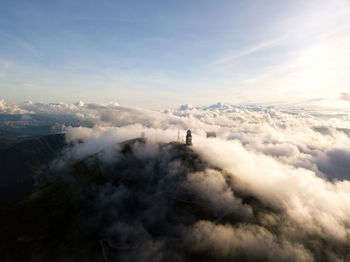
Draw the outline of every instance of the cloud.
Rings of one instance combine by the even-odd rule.
[[[31,114],[34,112],[26,110],[21,108],[17,105],[13,104],[10,104],[6,103],[4,99],[0,99],[0,113],[3,114],[12,114],[10,115],[19,114]]]
[[[205,206],[215,212],[219,215],[225,215],[227,218],[233,215],[237,217],[248,217],[252,215],[252,211],[249,206],[244,206],[241,199],[235,198],[234,193],[230,187],[227,184],[224,177],[220,171],[209,169],[203,172],[192,173],[188,175],[187,180],[186,188],[192,192],[199,196],[198,201],[205,201]]]
[[[98,240],[107,259],[117,254],[120,261],[138,261],[148,258],[154,261],[170,260],[187,261],[194,258],[203,261],[239,260],[290,261],[340,261],[349,259],[350,215],[350,188],[349,165],[350,159],[349,114],[345,112],[318,112],[295,110],[280,110],[276,108],[257,106],[239,106],[219,103],[215,105],[203,107],[183,106],[178,110],[154,111],[118,105],[86,104],[73,107],[59,104],[33,105],[39,109],[58,113],[77,112],[93,123],[92,127],[66,127],[66,139],[71,144],[53,170],[69,184],[77,188],[82,207],[84,229]],[[192,130],[194,146],[186,148],[181,144],[187,128]],[[206,131],[216,132],[216,138],[206,138]],[[146,140],[136,140],[143,135]],[[76,170],[86,170],[82,174]]]
[[[120,127],[86,128],[71,128],[67,133],[70,142],[77,143],[71,150],[76,153],[83,147],[85,156],[97,153],[103,176],[108,177],[108,181],[94,188],[89,194],[94,203],[85,205],[95,207],[86,219],[94,221],[88,223],[96,226],[96,215],[100,219],[108,217],[109,222],[98,222],[96,232],[102,232],[104,241],[113,241],[104,247],[112,253],[115,246],[124,247],[121,257],[126,258],[131,256],[136,260],[146,256],[161,259],[168,255],[186,260],[190,257],[201,257],[208,254],[204,261],[232,259],[254,261],[260,260],[273,261],[318,261],[322,259],[326,261],[340,260],[347,256],[347,242],[350,232],[348,227],[350,214],[350,181],[330,181],[317,175],[312,169],[296,167],[289,163],[289,158],[295,159],[300,153],[299,149],[292,154],[285,154],[285,150],[270,151],[242,143],[239,139],[208,138],[194,128],[194,152],[179,150],[176,145],[169,144],[176,135],[176,130],[147,127],[140,125],[128,125]],[[134,137],[138,137],[140,132],[144,132],[147,140],[145,144],[141,143],[132,144],[131,155],[121,153],[122,147],[113,145],[112,141],[119,142]],[[325,156],[332,156],[337,160],[339,155],[325,152]],[[316,153],[314,161],[322,161]],[[183,239],[184,243],[177,243],[177,239]],[[346,167],[345,163],[341,162],[336,164]],[[275,118],[283,116],[275,113]],[[197,115],[199,109],[193,109]],[[322,166],[320,172],[326,172]],[[113,146],[114,151],[109,150]]]
[[[320,171],[324,172],[326,174],[331,178],[339,179],[344,180],[350,180],[350,150],[342,148],[338,149],[335,148],[323,153],[317,158],[316,162]]]
[[[233,51],[230,53],[214,62],[215,65],[219,65],[231,63],[233,61],[238,58],[248,56],[267,49],[277,46],[281,44],[281,40],[285,38],[285,34],[281,36],[274,38],[276,39],[269,40],[259,43],[256,44],[247,48],[235,51]]]
[[[341,93],[340,98],[339,99],[347,101],[350,101],[350,94],[348,93]]]
[[[33,56],[38,59],[41,59],[41,55],[37,48],[33,45],[27,41],[21,38],[9,33],[1,32],[3,36],[10,39],[11,41],[11,42],[20,47],[24,50],[26,51]]]
[[[185,240],[187,245],[191,247],[195,252],[202,253],[207,253],[214,259],[220,259],[224,260],[231,259],[254,261],[259,261],[263,260],[272,261],[314,261],[313,255],[301,245],[294,245],[283,239],[279,239],[269,231],[262,227],[251,225],[241,225],[234,227],[228,224],[219,225],[206,221],[198,221],[187,234]]]

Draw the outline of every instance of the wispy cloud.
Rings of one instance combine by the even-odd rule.
[[[14,44],[19,46],[27,51],[33,56],[36,58],[41,59],[41,55],[38,49],[35,47],[30,43],[22,38],[21,38],[9,33],[2,32],[3,35],[7,38],[11,40]]]
[[[258,43],[249,47],[243,49],[235,50],[234,50],[223,56],[213,63],[217,65],[222,64],[226,64],[231,62],[238,58],[251,55],[269,48],[276,46],[281,43],[281,40],[286,36],[285,35],[266,41]]]
[[[241,89],[239,93],[248,99],[257,102],[274,102],[285,98],[291,101],[303,101],[315,98],[316,93],[322,99],[330,99],[335,107],[340,105],[339,94],[347,89],[349,61],[350,55],[350,34],[349,6],[340,1],[337,5],[325,3],[316,10],[310,6],[302,12],[297,14],[293,13],[287,15],[278,22],[266,27],[262,33],[267,41],[257,42],[244,49],[229,51],[213,63],[212,71],[216,72],[221,82],[228,86],[227,93],[236,88]],[[342,106],[346,106],[348,100],[348,93],[343,93],[340,99],[345,100]],[[266,38],[272,32],[286,32],[282,34],[277,34],[273,37]]]

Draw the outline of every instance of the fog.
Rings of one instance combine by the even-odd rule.
[[[94,127],[64,127],[67,141],[71,144],[52,165],[52,169],[70,183],[78,182],[69,178],[73,171],[69,167],[69,161],[77,162],[82,161],[88,166],[97,166],[105,179],[103,183],[93,185],[81,196],[82,206],[88,206],[83,222],[84,228],[100,240],[101,253],[105,261],[165,261],[216,261],[236,259],[242,261],[349,261],[350,217],[350,114],[342,112],[315,112],[303,110],[281,110],[273,108],[225,105],[220,103],[209,107],[182,106],[177,110],[154,111],[111,104],[91,104],[76,106],[70,113],[91,121]],[[193,147],[182,147],[187,129],[192,129]],[[134,140],[131,145],[131,153],[122,152],[124,141],[144,137],[145,142]],[[206,132],[216,132],[216,138],[206,136]]]

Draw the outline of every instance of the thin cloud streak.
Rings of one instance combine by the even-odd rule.
[[[227,64],[234,61],[235,59],[251,55],[270,48],[279,45],[281,42],[285,37],[285,35],[281,36],[269,41],[265,41],[249,47],[244,49],[238,50],[233,51],[214,62],[214,65],[218,65]]]
[[[4,37],[9,38],[13,42],[19,46],[26,50],[34,57],[38,59],[41,59],[42,57],[38,49],[31,44],[27,41],[22,38],[21,38],[9,33],[2,32],[2,35],[3,33]]]

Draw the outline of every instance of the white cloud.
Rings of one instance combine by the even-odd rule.
[[[193,139],[193,149],[205,164],[202,171],[186,173],[186,179],[176,186],[190,193],[193,203],[204,212],[209,212],[207,221],[198,221],[181,232],[192,252],[207,252],[223,259],[240,258],[240,250],[245,254],[250,254],[252,259],[265,258],[271,261],[288,261],[292,257],[302,261],[311,261],[316,260],[305,241],[311,236],[326,242],[327,260],[342,259],[331,248],[338,248],[347,247],[350,234],[350,177],[349,169],[350,155],[350,114],[342,112],[334,113],[293,110],[286,111],[258,106],[245,107],[219,103],[208,107],[183,106],[178,110],[167,110],[160,112],[116,105],[88,104],[78,108],[72,108],[60,104],[49,106],[50,110],[65,108],[79,112],[96,124],[93,128],[81,127],[67,129],[67,139],[75,144],[70,156],[78,160],[97,153],[99,157],[107,163],[118,161],[120,148],[118,143],[145,135],[147,142],[145,146],[136,145],[134,149],[136,159],[142,159],[152,166],[154,159],[160,159],[166,163],[170,177],[179,168],[180,162],[168,162],[172,155],[157,147],[157,143],[166,143],[177,140],[179,131],[182,142],[187,128],[192,129]],[[263,206],[258,208],[248,201],[244,200],[246,196],[256,200]],[[206,131],[216,132],[216,138],[206,138]],[[224,224],[230,220],[239,221],[235,224]],[[135,176],[144,176],[141,171]]]
[[[247,225],[241,225],[238,227],[232,227],[229,225],[218,225],[205,221],[198,221],[188,233],[186,237],[186,244],[199,253],[204,252],[202,253],[208,252],[209,256],[220,259],[247,258],[251,261],[258,261],[265,258],[268,261],[289,261],[293,260],[300,261],[314,261],[312,256],[302,245],[293,245],[282,239],[278,239],[270,232],[263,227]]]
[[[34,112],[23,109],[17,105],[13,104],[10,104],[6,103],[4,99],[0,99],[0,113],[9,114],[31,114]]]

